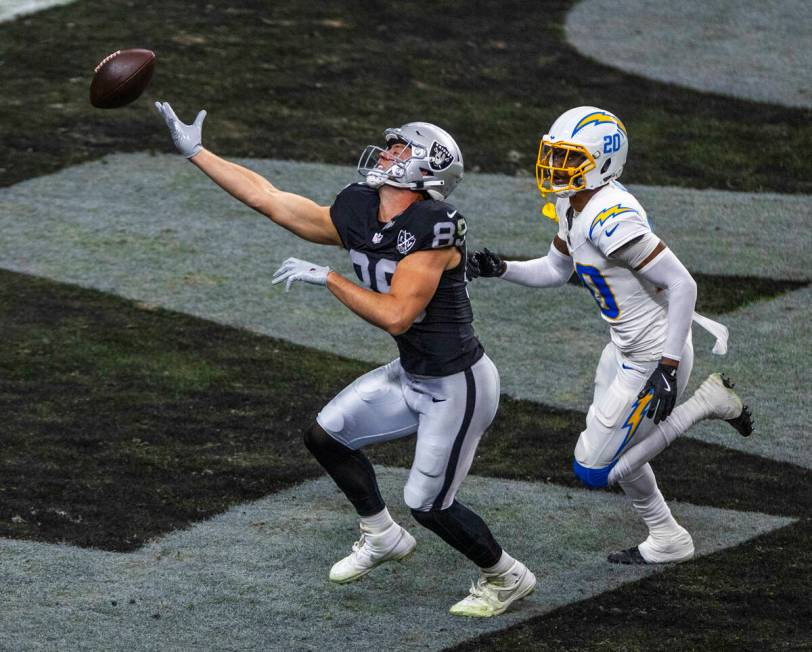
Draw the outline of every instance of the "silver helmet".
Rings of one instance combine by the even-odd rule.
[[[387,168],[380,158],[385,149],[372,145],[367,146],[359,160],[357,168],[359,173],[366,178],[366,184],[374,188],[384,185],[426,192],[433,199],[441,200],[447,197],[463,177],[463,159],[459,148],[452,136],[436,125],[424,122],[410,122],[398,128],[389,128],[384,133],[387,146],[400,142],[405,145],[402,156],[393,158]]]

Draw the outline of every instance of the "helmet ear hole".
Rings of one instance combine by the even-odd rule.
[[[601,174],[605,173],[608,169],[611,164],[612,159],[610,156],[604,163],[600,171]]]

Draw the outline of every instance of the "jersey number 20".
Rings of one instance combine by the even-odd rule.
[[[603,315],[613,320],[619,316],[620,311],[615,298],[606,280],[597,268],[588,265],[576,264],[576,271],[581,281],[587,288],[590,292],[598,305]]]

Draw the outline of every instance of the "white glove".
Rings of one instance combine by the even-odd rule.
[[[201,110],[192,125],[184,124],[176,115],[168,102],[155,102],[155,107],[164,119],[170,131],[173,142],[180,153],[187,158],[193,158],[202,148],[202,124],[207,114],[206,110]]]
[[[306,283],[323,286],[327,284],[327,277],[331,269],[327,266],[321,266],[299,259],[291,257],[284,261],[281,267],[274,273],[273,277],[272,284],[276,284],[286,280],[286,291],[289,291],[291,284],[295,281],[302,281]]]

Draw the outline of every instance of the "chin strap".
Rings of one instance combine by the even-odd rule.
[[[410,182],[400,182],[387,175],[384,173],[373,170],[366,175],[365,180],[366,185],[373,188],[378,188],[384,185],[389,185],[393,187],[418,191],[434,188],[439,188],[445,186],[445,181],[440,179]]]

